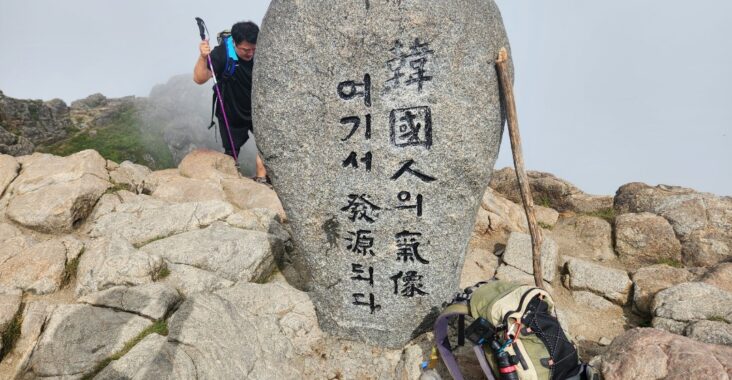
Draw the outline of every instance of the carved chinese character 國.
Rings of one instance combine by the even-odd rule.
[[[390,135],[392,144],[398,147],[417,146],[422,146],[428,149],[432,146],[432,120],[430,107],[422,106],[420,107],[415,107],[392,110],[390,114]]]

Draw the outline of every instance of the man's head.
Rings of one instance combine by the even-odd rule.
[[[245,61],[250,61],[253,57],[255,52],[257,40],[259,32],[259,28],[255,23],[248,21],[244,22],[239,22],[233,25],[231,29],[231,35],[234,41],[236,53],[239,58]]]

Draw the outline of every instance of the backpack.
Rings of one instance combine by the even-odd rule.
[[[217,79],[222,86],[232,77],[238,64],[238,57],[235,50],[235,44],[230,32],[230,30],[223,30],[217,34],[217,42],[219,46],[224,45],[226,48],[226,63],[223,71]],[[211,121],[207,129],[210,129],[216,125],[214,119],[217,100],[217,95],[216,91],[213,91],[212,104]]]
[[[545,380],[586,379],[588,367],[580,362],[576,348],[566,336],[555,315],[553,298],[545,290],[507,281],[494,280],[487,282],[481,282],[457,295],[436,319],[434,327],[435,345],[454,380],[463,380],[451,346],[448,335],[448,325],[453,318],[458,317],[458,345],[464,345],[466,336],[474,345],[473,349],[487,379]],[[473,322],[465,329],[465,317],[473,318]]]

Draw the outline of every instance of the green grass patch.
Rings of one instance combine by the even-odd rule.
[[[92,130],[84,130],[65,140],[47,147],[39,147],[39,150],[59,156],[66,156],[87,149],[93,149],[97,151],[104,157],[115,162],[122,162],[126,160],[147,166],[154,170],[170,168],[175,166],[173,158],[164,139],[162,129],[150,125],[146,125],[139,120],[133,107],[129,107],[115,116],[108,124]]]
[[[540,206],[548,208],[552,208],[551,200],[547,195],[543,194],[536,199],[535,204],[539,205]]]
[[[154,279],[155,281],[159,281],[164,279],[168,277],[171,273],[170,271],[167,267],[163,267],[156,275]]]
[[[554,227],[553,226],[543,222],[538,222],[538,224],[541,228],[545,229],[550,230]]]
[[[156,321],[156,322],[144,330],[134,338],[126,343],[124,347],[119,351],[98,364],[93,371],[83,377],[82,380],[91,380],[113,361],[120,359],[125,355],[136,345],[149,335],[155,333],[163,336],[167,336],[169,332],[166,320]]]
[[[6,354],[10,352],[19,338],[21,334],[21,328],[23,320],[22,315],[22,311],[25,305],[21,305],[7,329],[0,337],[0,339],[2,342],[2,349],[0,349],[0,362],[4,358]]]
[[[73,282],[73,280],[76,276],[77,271],[81,256],[84,252],[82,248],[82,252],[74,259],[66,263],[61,284],[61,288],[64,288]]]
[[[674,259],[666,258],[662,258],[657,261],[657,264],[662,264],[670,266],[676,268],[683,268],[683,264],[681,261]]]
[[[607,208],[603,209],[592,212],[587,213],[583,213],[583,215],[598,217],[603,219],[607,221],[611,224],[614,224],[615,219],[617,215],[614,208]]]

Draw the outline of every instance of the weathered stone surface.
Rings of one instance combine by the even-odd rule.
[[[112,362],[93,379],[100,380],[115,380],[122,379],[137,380],[150,379],[163,380],[196,379],[200,378],[197,373],[195,365],[191,359],[177,344],[168,342],[166,338],[157,334],[150,334],[134,347],[130,352],[120,359]]]
[[[123,348],[124,344],[136,336],[147,327],[151,325],[152,321],[129,313],[119,312],[109,309],[77,304],[59,306],[50,317],[29,361],[28,372],[36,377],[49,377],[78,378],[88,373],[100,362]]]
[[[180,300],[180,296],[174,288],[164,284],[153,283],[130,287],[122,286],[118,286],[81,297],[76,301],[96,306],[112,308],[118,310],[129,312],[157,320],[162,319],[170,309]]]
[[[530,235],[521,233],[512,233],[509,238],[505,252],[502,257],[504,262],[525,272],[533,275],[532,244]],[[550,282],[553,281],[556,272],[558,251],[558,245],[550,238],[545,236],[542,243],[541,250],[542,270],[544,279]]]
[[[150,174],[144,179],[143,184],[143,192],[146,194],[150,194],[155,191],[159,184],[180,176],[180,172],[176,169],[167,169],[155,171]]]
[[[236,179],[240,178],[239,173],[231,156],[216,151],[201,149],[197,149],[185,156],[178,166],[178,170],[181,176],[195,179],[210,180],[217,182],[224,179]]]
[[[705,320],[691,323],[685,330],[684,335],[701,342],[712,344],[716,344],[732,346],[732,324],[719,321],[712,321]]]
[[[167,264],[170,274],[163,282],[173,287],[182,295],[186,297],[198,292],[212,292],[221,289],[233,286],[235,282],[226,279],[219,276],[214,273],[188,265],[174,264]]]
[[[628,379],[643,380],[670,379],[728,379],[732,373],[732,347],[700,343],[688,338],[668,333],[660,330],[647,328],[638,328],[629,331],[614,340],[605,353],[601,357],[599,368],[605,380],[624,380]]]
[[[116,168],[110,171],[110,178],[113,183],[119,186],[121,186],[132,192],[137,193],[142,192],[145,178],[151,173],[150,169],[144,166],[133,163],[129,161],[124,161]]]
[[[616,310],[620,307],[616,305],[602,297],[590,292],[582,291],[578,291],[576,292],[572,292],[572,296],[575,302],[586,307],[588,307],[594,310]]]
[[[265,185],[257,183],[247,178],[235,179],[222,180],[223,189],[226,195],[226,199],[235,206],[240,209],[245,210],[257,208],[265,208],[277,212],[282,220],[287,220],[285,212],[277,195],[272,189]]]
[[[493,189],[489,187],[484,194],[481,202],[481,206],[478,211],[474,230],[477,235],[490,235],[494,237],[501,238],[505,243],[512,232],[528,232],[528,225],[527,225],[524,211],[522,207],[505,198]]]
[[[0,264],[0,286],[19,288],[37,294],[48,294],[59,290],[63,278],[66,260],[66,247],[61,239],[55,239],[39,243],[23,251],[17,253]]]
[[[600,295],[619,305],[623,305],[627,303],[632,284],[630,279],[625,271],[609,268],[587,261],[575,258],[572,258],[567,261],[566,266],[568,273],[564,279],[565,286],[572,290],[587,290]]]
[[[540,204],[546,204],[555,209],[560,211],[593,212],[613,207],[613,198],[609,196],[596,196],[587,194],[572,184],[549,173],[534,171],[528,171],[529,182],[534,202]],[[507,167],[495,172],[489,186],[516,203],[522,204],[516,174],[513,168]]]
[[[432,2],[302,2],[278,0],[271,3],[258,43],[253,104],[258,143],[276,190],[292,223],[296,242],[303,254],[299,256],[323,327],[333,333],[375,343],[400,347],[417,333],[430,328],[432,311],[455,292],[476,212],[497,155],[502,129],[502,117],[497,80],[493,64],[500,47],[509,45],[494,1]],[[421,233],[419,251],[428,264],[396,261],[395,234],[404,231]],[[347,238],[357,231],[372,231],[374,256],[349,251]],[[416,79],[407,56],[410,45],[424,53],[423,80]],[[353,264],[374,268],[374,286],[351,280]],[[399,204],[412,204],[423,199],[423,215],[419,218],[415,209],[398,209]],[[350,88],[348,81],[363,83],[368,79],[369,98],[355,94],[365,86]],[[370,306],[354,305],[354,293],[358,302],[369,302],[370,294],[381,308],[371,313]],[[353,124],[343,117],[360,116],[360,126],[348,137]],[[396,295],[391,277],[401,274]],[[414,297],[413,284],[425,292]],[[368,113],[372,131],[365,133]],[[410,125],[420,130],[410,135]],[[370,209],[365,200],[380,208]],[[444,33],[455,28],[461,33]]]
[[[96,151],[86,150],[64,158],[45,154],[35,154],[29,164],[24,164],[20,173],[13,183],[7,188],[7,194],[11,197],[6,212],[7,217],[24,226],[38,231],[52,233],[69,232],[81,224],[91,212],[96,202],[111,185],[106,168],[106,162]]]
[[[92,242],[79,262],[77,273],[76,295],[80,296],[108,289],[118,285],[131,286],[152,283],[165,264],[159,255],[145,253],[137,250],[126,240],[118,235],[113,235],[108,238],[101,238]]]
[[[652,187],[642,183],[630,183],[619,188],[616,194],[614,207],[618,213],[639,212],[650,212],[661,216],[668,220],[682,244],[684,263],[690,266],[710,266],[727,259],[732,255],[732,211],[732,197],[721,197],[707,193],[702,193],[686,188],[662,185]]]
[[[16,256],[23,251],[32,245],[32,243],[29,238],[24,235],[19,229],[12,225],[7,223],[0,223],[0,267],[9,259]]]
[[[13,350],[6,355],[0,363],[0,378],[7,379],[19,379],[26,370],[30,357],[33,352],[50,316],[56,308],[56,305],[43,302],[34,301],[36,302],[29,302],[24,308],[22,314],[23,320],[21,326],[21,334],[14,346]]]
[[[256,209],[243,210],[233,214],[228,217],[225,222],[234,227],[249,230],[264,232],[268,233],[277,237],[283,241],[287,241],[291,239],[289,231],[281,224],[281,219],[277,212],[263,208],[254,208]]]
[[[6,96],[0,91],[0,115],[2,115],[2,125],[0,129],[0,153],[15,155],[31,154],[35,144],[50,144],[66,137],[68,133],[68,127],[72,124],[68,107],[61,99],[53,99],[49,101],[17,99]]]
[[[16,160],[11,156],[3,154],[0,154],[0,197],[4,194],[5,190],[10,183],[16,178],[20,170],[20,166]]]
[[[651,312],[650,307],[654,297],[658,292],[672,286],[692,280],[694,276],[688,271],[684,269],[670,267],[667,265],[660,264],[642,268],[633,273],[632,278],[634,286],[633,291],[633,303],[637,310],[647,315]]]
[[[681,245],[674,233],[673,229],[665,218],[650,213],[629,213],[620,215],[616,219],[615,246],[621,261],[632,268],[666,261],[681,262]]]
[[[493,277],[499,265],[498,258],[489,250],[469,248],[466,256],[461,275],[460,284],[460,288],[471,286],[481,281],[485,281]]]
[[[250,378],[255,379],[287,379],[334,378],[355,379],[366,378],[389,379],[417,379],[419,375],[417,368],[425,352],[420,346],[409,345],[403,350],[387,350],[357,342],[335,339],[322,333],[318,327],[314,307],[308,296],[285,284],[251,284],[242,282],[231,288],[217,291],[214,296],[199,293],[187,299],[169,321],[168,351],[174,349],[182,350],[192,361],[196,369],[197,378],[226,379]],[[163,368],[173,360],[168,359],[154,367]],[[165,373],[159,369],[159,374],[165,379]],[[179,370],[178,365],[173,365],[172,370]],[[251,344],[251,342],[267,342],[260,344]]]
[[[732,263],[721,263],[716,266],[710,269],[703,277],[702,282],[715,286],[719,288],[728,292],[732,293]]]
[[[219,222],[212,225],[207,228],[188,232],[153,242],[140,249],[150,254],[162,257],[167,261],[176,264],[183,264],[216,273],[220,277],[236,282],[241,281],[260,281],[269,276],[275,266],[275,257],[282,254],[283,242],[266,233],[238,229]]]
[[[172,176],[163,181],[161,181],[151,195],[156,198],[171,202],[198,202],[218,200],[222,202],[225,198],[223,190],[220,184],[211,181],[198,179],[193,179],[180,176]]]
[[[533,274],[529,274],[521,270],[509,265],[500,265],[495,274],[495,278],[500,280],[511,281],[527,285],[534,286],[535,284],[535,280]],[[545,279],[544,283],[544,287],[551,292],[553,289],[550,284]],[[486,278],[482,280],[486,280],[490,278]]]
[[[196,202],[173,204],[158,200],[150,200],[144,197],[139,197],[140,201],[127,202],[116,205],[112,211],[103,214],[93,221],[89,234],[93,238],[118,234],[136,246],[194,229],[209,225],[215,221],[225,219],[234,211],[232,206],[225,202],[218,201]]]
[[[552,227],[558,222],[559,216],[559,212],[551,208],[537,205],[535,205],[534,210],[536,218],[538,223],[543,226]]]
[[[591,216],[580,215],[567,218],[561,219],[547,235],[556,241],[559,247],[559,254],[564,257],[578,257],[598,261],[606,262],[615,260],[616,257],[612,248],[612,228],[610,224],[603,219]]]
[[[4,287],[0,287],[0,336],[4,333],[13,320],[21,305],[22,296],[22,292],[17,289],[8,288]]]
[[[719,289],[711,285],[697,282],[690,282],[677,285],[657,293],[652,304],[652,309],[654,318],[653,323],[654,327],[659,327],[657,319],[661,318],[683,323],[685,327],[696,321],[703,320],[716,320],[732,323],[732,294]]]

